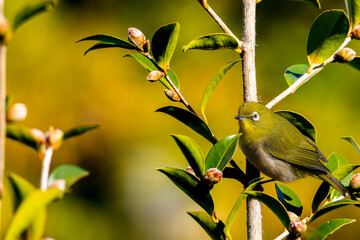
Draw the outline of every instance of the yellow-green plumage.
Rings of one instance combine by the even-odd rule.
[[[266,175],[276,180],[284,182],[291,182],[295,180],[309,175],[320,178],[327,182],[343,195],[347,196],[348,192],[344,185],[331,175],[329,170],[324,166],[322,162],[327,162],[327,160],[312,141],[301,133],[298,129],[285,119],[270,110],[261,104],[253,102],[243,104],[240,108],[238,117],[240,128],[239,132],[242,133],[239,140],[240,147],[247,158],[253,165]]]

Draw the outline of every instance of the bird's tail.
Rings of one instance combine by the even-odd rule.
[[[349,192],[343,184],[333,176],[329,173],[325,174],[320,174],[319,177],[328,183],[340,193],[345,197],[349,196]]]

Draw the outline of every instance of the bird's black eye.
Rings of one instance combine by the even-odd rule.
[[[260,117],[258,113],[256,112],[254,112],[251,117],[252,120],[255,121],[259,121]]]

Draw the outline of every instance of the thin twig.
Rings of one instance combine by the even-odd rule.
[[[333,62],[334,61],[334,57],[338,51],[345,47],[351,40],[351,37],[347,37],[341,47],[328,59],[325,62],[318,66],[314,68],[308,73],[303,74],[300,78],[279,95],[267,104],[266,107],[270,109],[275,105],[281,101],[283,99],[289,95],[293,93],[303,84],[320,71],[329,63]]]
[[[53,153],[53,149],[52,147],[48,147],[45,152],[45,156],[42,163],[41,176],[41,178],[40,187],[42,191],[46,191],[46,190],[48,186],[48,180],[50,168]]]

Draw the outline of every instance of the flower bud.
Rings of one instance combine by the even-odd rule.
[[[62,179],[58,179],[56,180],[52,183],[50,187],[52,188],[56,188],[60,190],[61,191],[65,191],[66,187],[66,180]]]
[[[0,38],[3,39],[4,39],[5,35],[8,33],[9,29],[9,23],[7,19],[2,15],[0,17]]]
[[[41,130],[34,128],[30,129],[29,128],[30,133],[31,133],[35,141],[41,144],[43,144],[47,143],[47,141],[45,135]]]
[[[195,173],[191,166],[188,166],[186,169],[186,171],[194,175],[195,175]]]
[[[10,122],[17,122],[22,121],[26,118],[27,114],[27,108],[25,104],[19,103],[17,103],[12,105],[8,108],[7,115],[7,121]]]
[[[342,63],[349,62],[351,62],[356,56],[356,52],[353,50],[349,48],[342,48],[335,56],[335,61]]]
[[[358,173],[354,175],[353,175],[350,181],[350,187],[354,190],[359,190],[360,186],[360,174]]]
[[[128,40],[138,47],[139,49],[143,51],[144,50],[143,47],[144,44],[148,44],[146,43],[146,39],[145,35],[138,29],[136,28],[129,28],[128,31]]]
[[[152,71],[152,73],[151,71],[147,77],[147,80],[151,82],[154,82],[160,79],[164,76],[164,73],[160,71]]]
[[[288,211],[288,215],[289,215],[291,221],[297,219],[299,219],[299,217],[294,213],[290,211]]]
[[[306,223],[302,222],[299,218],[295,218],[294,221],[293,219],[289,225],[288,229],[290,236],[296,236],[293,238],[291,239],[296,239],[295,237],[298,237],[305,233],[307,229],[307,227]]]
[[[203,179],[208,182],[212,184],[216,184],[217,183],[222,179],[223,173],[219,169],[215,168],[209,168],[205,174],[204,173]]]
[[[355,26],[355,27],[351,33],[351,37],[355,39],[360,40],[360,25],[359,25]]]
[[[49,131],[45,133],[45,135],[48,141],[48,143],[54,150],[58,149],[61,145],[63,140],[63,136],[64,134],[62,130],[58,129],[54,129],[53,125],[52,127],[51,125],[49,128]]]
[[[167,89],[164,90],[164,91],[167,97],[172,101],[179,102],[181,100],[179,96],[175,91]]]

